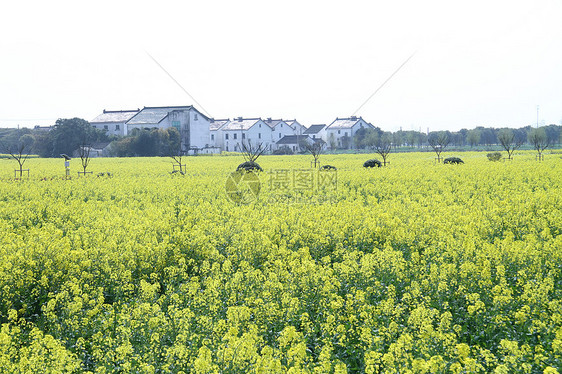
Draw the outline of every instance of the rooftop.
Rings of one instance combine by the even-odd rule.
[[[128,110],[110,111],[104,109],[103,113],[94,118],[90,123],[98,123],[121,122],[125,122],[129,120],[136,114],[140,111],[140,109],[132,110]]]
[[[361,121],[366,122],[361,118],[363,117],[359,117],[351,116],[353,117],[345,118],[337,118],[327,127],[330,128],[350,128],[354,126],[357,122],[361,120]]]
[[[167,117],[170,112],[177,111],[184,111],[188,110],[193,109],[193,106],[171,106],[167,107],[145,107],[127,122],[133,125],[137,124],[141,125],[146,124],[157,124]]]
[[[308,136],[304,135],[286,135],[278,141],[275,143],[280,145],[285,144],[297,144],[304,140],[308,140],[310,139]]]
[[[223,126],[231,120],[227,119],[212,119],[210,123],[210,129],[211,131],[220,129]]]
[[[223,130],[227,130],[225,131],[234,130],[247,130],[254,126],[257,122],[262,121],[261,118],[246,118],[238,117],[227,123],[220,129]]]
[[[324,124],[315,124],[317,125],[312,125],[305,130],[303,134],[307,134],[305,135],[312,134],[318,134],[322,129],[326,127],[326,125]]]

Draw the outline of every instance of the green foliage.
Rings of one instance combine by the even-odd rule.
[[[113,142],[111,146],[111,152],[113,156],[124,157],[141,156],[139,157],[159,156],[163,157],[170,156],[175,156],[181,153],[181,138],[180,134],[176,128],[171,127],[164,129],[156,129],[158,128],[148,129],[136,130],[129,136]]]
[[[248,171],[263,171],[263,170],[259,164],[255,162],[250,161],[246,161],[239,165],[238,166],[236,170],[239,171],[243,170]]]
[[[272,154],[277,155],[292,155],[295,153],[287,146],[283,146],[273,151]]]
[[[363,167],[368,168],[378,167],[382,167],[382,162],[376,159],[370,159],[366,161],[365,161],[363,165]]]
[[[457,157],[449,157],[444,159],[444,164],[464,164],[464,161],[461,159]]]
[[[60,157],[60,154],[65,154],[72,155],[75,150],[82,144],[90,144],[96,142],[108,140],[107,136],[103,130],[96,129],[90,125],[87,121],[79,118],[74,118],[70,119],[61,119],[57,120],[54,127],[48,132],[35,133],[35,141],[37,153],[42,157]]]
[[[502,154],[499,152],[492,152],[487,154],[487,157],[489,161],[500,161],[502,157]]]

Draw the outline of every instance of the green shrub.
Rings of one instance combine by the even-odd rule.
[[[247,161],[238,166],[236,170],[239,171],[243,170],[250,171],[263,171],[263,170],[260,165],[255,162]]]
[[[489,161],[497,161],[501,160],[502,156],[503,155],[499,152],[492,152],[487,154],[487,157]]]
[[[462,164],[464,163],[461,158],[455,157],[449,157],[444,160],[444,164]]]
[[[371,159],[364,162],[363,167],[368,168],[378,167],[382,167],[382,162],[376,159]]]

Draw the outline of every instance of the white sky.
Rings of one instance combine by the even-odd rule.
[[[560,124],[562,117],[562,2],[558,0],[517,1],[352,1],[172,1],[55,1],[11,1],[3,4],[0,19],[0,127],[51,125],[58,118],[80,117],[90,121],[104,109],[117,110],[151,106],[196,104],[148,57],[147,51],[215,118],[246,116],[295,118],[304,124],[329,123],[336,117],[350,116],[413,52],[417,54],[356,114],[385,130],[428,130],[471,128],[481,125],[518,127],[536,123],[539,104],[539,122]]]

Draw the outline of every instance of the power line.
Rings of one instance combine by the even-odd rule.
[[[391,79],[417,52],[418,51],[416,51],[403,62],[386,80],[369,96],[365,102],[358,107],[352,115],[355,115],[363,106],[369,102],[374,95]]]
[[[208,111],[206,111],[202,105],[181,85],[157,60],[147,51],[145,51],[148,56],[169,76],[193,101],[194,102],[198,105],[198,107],[202,109],[208,117],[212,118],[213,116],[210,115]]]

